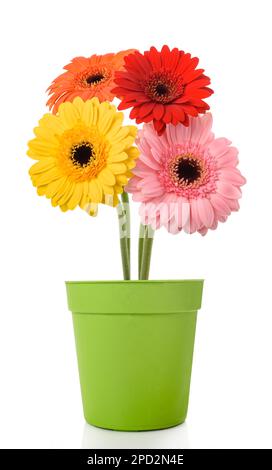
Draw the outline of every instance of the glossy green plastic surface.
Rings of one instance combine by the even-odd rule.
[[[177,425],[185,420],[187,412],[197,311],[201,306],[203,280],[190,280],[186,281],[142,281],[66,282],[69,309],[72,311],[84,412],[87,423],[103,428],[126,431],[161,429]]]

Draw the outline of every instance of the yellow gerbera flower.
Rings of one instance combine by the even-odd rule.
[[[37,162],[31,167],[29,172],[33,183],[39,195],[44,195],[51,200],[53,206],[59,206],[63,211],[72,210],[77,206],[88,211],[92,215],[96,215],[98,203],[103,203],[113,206],[118,205],[118,194],[123,192],[123,188],[127,183],[131,175],[130,171],[135,165],[135,160],[138,156],[138,149],[133,146],[137,130],[136,126],[122,126],[123,120],[123,113],[117,112],[115,106],[106,102],[100,103],[96,97],[85,102],[78,97],[72,102],[66,102],[60,105],[57,115],[45,114],[34,131],[36,137],[28,143],[29,148],[27,154]]]

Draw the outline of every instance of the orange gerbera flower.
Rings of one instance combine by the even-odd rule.
[[[79,96],[85,101],[94,97],[98,98],[100,102],[105,101],[112,101],[115,96],[111,91],[115,86],[114,82],[115,72],[123,69],[124,57],[135,50],[131,49],[114,54],[115,53],[111,53],[103,55],[93,55],[89,58],[81,57],[77,57],[64,67],[66,71],[55,79],[47,90],[50,96],[47,102],[47,104],[54,114],[56,113],[60,104],[66,101],[72,101],[75,97]]]

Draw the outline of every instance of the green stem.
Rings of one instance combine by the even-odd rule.
[[[149,276],[150,265],[151,259],[152,250],[154,235],[154,231],[151,227],[151,226],[146,225],[144,229],[143,249],[142,252],[141,268],[140,277],[141,280],[148,280]]]
[[[119,224],[120,245],[121,253],[123,270],[123,274],[124,280],[130,280],[130,222],[129,201],[128,194],[124,192],[121,196],[121,201],[117,207]]]
[[[125,213],[126,221],[126,235],[127,247],[128,253],[129,263],[130,265],[130,213],[129,198],[128,193],[124,192],[121,194],[121,198],[123,203]]]
[[[138,279],[141,279],[142,257],[143,253],[144,238],[145,228],[146,227],[142,224],[140,224],[139,232],[138,247]]]

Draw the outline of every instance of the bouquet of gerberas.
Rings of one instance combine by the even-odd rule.
[[[182,231],[205,235],[209,229],[215,230],[219,222],[225,222],[231,212],[239,209],[240,188],[246,181],[237,168],[238,152],[227,138],[215,138],[212,129],[212,117],[205,99],[214,92],[209,88],[210,80],[198,66],[198,59],[176,48],[171,50],[165,45],[159,52],[154,46],[143,54],[134,49],[101,56],[77,57],[64,67],[66,71],[54,80],[48,89],[50,96],[47,103],[52,112],[44,115],[34,130],[36,137],[29,142],[28,156],[38,161],[30,169],[31,179],[39,194],[50,198],[53,206],[59,206],[63,211],[72,210],[78,206],[93,216],[97,214],[99,203],[117,207],[118,212],[124,279],[130,280],[130,222],[128,193],[132,193],[133,200],[141,203],[139,211],[141,221],[138,254],[139,280],[148,280],[154,231],[163,226],[172,234]],[[201,303],[202,281],[150,281],[145,283],[91,282],[67,283],[69,307],[73,311],[85,415],[88,421],[103,427],[122,429],[151,429],[170,426],[183,421],[186,416],[196,313]],[[130,118],[143,125],[138,132],[136,126],[123,124],[124,116],[109,102],[119,97],[119,110],[131,109]],[[92,359],[93,355],[100,358],[96,365]],[[155,356],[160,359],[160,367],[156,366]],[[151,348],[148,341],[153,337]]]

